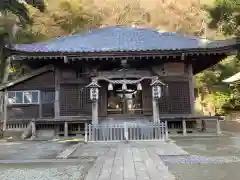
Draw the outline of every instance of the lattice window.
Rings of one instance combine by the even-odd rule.
[[[159,113],[162,114],[167,114],[169,112],[169,108],[168,97],[167,98],[166,94],[162,94],[164,95],[159,99]]]
[[[54,109],[55,95],[55,91],[44,91],[46,92],[41,92],[41,96],[42,110],[42,117],[54,117]]]
[[[82,87],[79,92],[79,105],[80,109],[85,109],[86,104],[87,104],[91,103],[90,98],[90,92],[88,88]]]
[[[78,85],[74,84],[68,85],[63,84],[60,88],[60,106],[61,112],[60,110],[60,115],[67,116],[74,116],[78,115],[79,107],[78,99],[79,95],[79,90]]]
[[[168,102],[169,110],[168,108],[169,113],[176,114],[186,114],[190,113],[190,100],[189,87],[189,83],[184,81],[185,82],[169,82],[168,85],[169,94],[168,98]]]
[[[60,110],[60,115],[65,116],[77,116],[83,113],[86,113],[91,112],[91,103],[89,95],[90,95],[89,89],[85,88],[85,85],[72,84],[65,85],[67,84],[62,84],[60,90],[60,106],[61,112]]]
[[[169,110],[168,94],[168,88],[164,88],[164,86],[162,90],[162,95],[160,99],[158,100],[159,106],[159,113],[162,114],[168,114]]]

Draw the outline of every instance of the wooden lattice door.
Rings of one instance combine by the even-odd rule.
[[[41,111],[42,117],[54,117],[54,108],[55,94],[54,90],[48,90],[50,91],[45,91],[41,92]]]
[[[151,117],[152,113],[152,92],[150,84],[150,80],[144,80],[142,83],[142,94],[143,110],[143,114],[146,115],[150,115]]]
[[[99,97],[98,106],[99,104],[98,108],[99,116],[103,116],[101,117],[107,116],[107,90],[108,92],[107,87],[107,82],[101,82],[100,85],[101,87],[99,91]]]

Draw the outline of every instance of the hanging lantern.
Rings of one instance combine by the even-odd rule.
[[[98,85],[97,81],[93,81],[88,85],[85,87],[90,88],[90,99],[93,101],[97,101],[99,97],[99,88],[102,87]]]
[[[97,100],[98,100],[99,94],[99,89],[95,87],[91,87],[93,88],[90,88],[90,99],[94,101]]]
[[[143,90],[142,89],[141,83],[138,83],[137,86],[137,90],[139,91]]]
[[[160,86],[156,85],[152,87],[152,94],[153,98],[157,99],[161,98],[162,93],[161,88]]]
[[[162,87],[167,85],[163,83],[157,79],[158,80],[156,80],[151,84],[152,88],[152,96],[154,99],[158,99],[162,97]]]
[[[108,89],[110,91],[114,90],[113,89],[113,85],[110,83],[109,82]]]
[[[126,83],[123,83],[122,88],[122,90],[127,90],[127,87]]]

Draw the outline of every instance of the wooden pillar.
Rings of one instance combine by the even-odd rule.
[[[38,108],[39,112],[39,119],[43,118],[42,117],[42,94],[40,90],[39,95],[39,110]]]
[[[102,87],[98,85],[98,81],[97,79],[93,79],[91,83],[85,87],[90,88],[90,98],[92,101],[92,124],[96,124],[100,123],[98,121],[98,106],[99,92],[99,88]]]
[[[160,119],[159,114],[159,107],[158,100],[153,98],[152,100],[153,102],[152,101],[153,105],[153,122],[157,123],[157,121],[158,123]]]
[[[64,137],[68,137],[68,122],[66,120],[64,123]]]
[[[195,102],[194,87],[193,72],[192,64],[189,64],[188,67],[189,84],[189,93],[190,97],[189,95],[190,99],[190,111],[191,115],[194,115],[195,113],[194,102]]]
[[[98,120],[98,101],[93,101],[92,104],[92,124],[98,124],[99,123]]]
[[[3,131],[4,133],[7,129],[7,113],[8,99],[8,94],[6,90],[5,89],[4,94],[3,105],[4,103],[3,110]]]
[[[184,118],[182,121],[183,135],[184,136],[188,135],[187,134],[186,121]]]
[[[165,122],[165,131],[166,129],[165,134],[165,140],[168,140],[169,139],[168,132],[168,124],[166,120]]]
[[[156,118],[157,114],[156,109],[156,102],[154,98],[153,97],[152,102],[153,116],[153,122],[156,122]]]
[[[54,105],[55,119],[58,119],[60,116],[60,72],[58,68],[56,68],[55,71],[55,101]]]
[[[36,119],[32,120],[31,124],[32,128],[32,138],[35,138],[36,136],[36,124],[35,120]]]
[[[216,131],[217,135],[221,135],[220,121],[218,118],[216,121]]]
[[[159,102],[160,101],[156,100],[156,122],[160,122],[160,118],[159,109]]]
[[[85,123],[85,143],[89,142],[88,141],[88,125],[89,124]]]
[[[154,98],[153,93],[153,85],[152,87],[152,102],[153,116],[153,122],[156,123],[157,123],[159,119],[158,120],[159,116],[158,103],[157,99]],[[154,83],[154,81],[158,78],[156,77],[155,77],[152,79],[152,83]]]

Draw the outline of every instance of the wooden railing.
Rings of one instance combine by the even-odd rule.
[[[144,124],[138,123],[126,123],[126,122],[123,124],[109,124],[105,125],[101,124],[93,125],[95,124],[89,124],[85,129],[85,141],[123,141],[142,140],[167,140],[168,138],[168,129],[167,122],[151,123]]]

